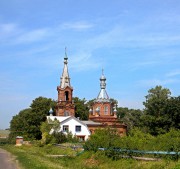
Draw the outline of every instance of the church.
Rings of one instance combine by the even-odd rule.
[[[61,78],[60,79],[60,84],[57,88],[58,94],[58,98],[56,108],[55,116],[52,115],[52,111],[50,111],[50,115],[46,117],[49,119],[53,120],[56,118],[60,123],[60,131],[64,132],[65,133],[70,132],[75,136],[81,140],[86,140],[88,139],[90,135],[94,133],[96,129],[101,128],[109,127],[118,131],[119,135],[125,135],[127,130],[127,126],[125,124],[121,124],[118,119],[116,112],[117,114],[116,106],[110,99],[107,93],[106,88],[106,76],[105,78],[103,71],[100,80],[100,91],[97,97],[94,101],[92,106],[89,110],[89,120],[85,121],[81,120],[77,117],[76,119],[75,114],[75,105],[73,101],[73,87],[71,86],[69,73],[68,70],[68,58],[66,52],[65,53],[64,62],[64,66]]]

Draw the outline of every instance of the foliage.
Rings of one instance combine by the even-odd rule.
[[[36,126],[33,124],[35,124],[35,120],[33,115],[34,115],[31,109],[29,108],[30,109],[25,109],[21,111],[20,111],[18,115],[14,116],[10,123],[10,132],[9,139],[13,144],[15,141],[16,136],[23,136],[25,140],[26,139],[33,139],[37,136],[35,135],[39,135],[39,133]]]
[[[141,122],[141,117],[143,113],[141,110],[137,109],[138,110],[134,109],[131,109],[119,107],[118,109],[117,107],[117,115],[120,121],[126,124],[128,128],[128,131],[134,127],[140,127],[142,125]]]
[[[151,135],[147,133],[142,132],[139,128],[135,128],[130,131],[128,136],[121,137],[117,136],[116,132],[113,132],[115,131],[109,129],[105,129],[97,130],[94,135],[93,134],[87,142],[86,142],[84,146],[85,150],[90,150],[95,152],[100,148],[106,148],[105,154],[109,157],[116,159],[120,158],[123,155],[132,155],[139,156],[142,154],[137,154],[131,151],[126,151],[129,150],[152,151],[168,151],[166,152],[172,151],[179,152],[180,150],[180,130],[171,129],[168,133],[160,135],[156,137]],[[178,158],[176,156],[164,155],[157,155],[160,157],[174,158],[174,159]],[[117,151],[113,149],[121,149],[125,151]],[[152,157],[152,156],[156,156],[156,154],[152,155],[145,155]]]
[[[41,134],[40,127],[41,123],[45,121],[46,119],[47,113],[48,113],[51,106],[54,107],[52,106],[56,103],[52,100],[44,97],[39,97],[32,101],[31,108],[26,109],[21,111],[15,117],[14,115],[10,123],[10,132],[9,139],[11,143],[14,143],[15,141],[16,136],[23,136],[25,141],[26,140],[41,139]]]
[[[0,138],[0,145],[3,145],[8,144],[8,138]]]
[[[54,111],[54,109],[56,102],[49,98],[41,97],[39,97],[34,100],[32,102],[30,106],[32,110],[32,112],[36,113],[36,117],[38,121],[39,119],[40,123],[46,120],[46,116],[47,116],[50,109],[51,107]]]
[[[88,119],[89,111],[88,106],[86,102],[87,102],[84,97],[84,99],[79,99],[78,97],[74,97],[73,100],[74,100],[75,108],[75,117],[78,117],[82,120],[87,120]]]
[[[144,97],[146,97],[146,101],[143,103],[145,107],[145,113],[143,117],[142,117],[144,125],[147,127],[147,131],[153,135],[156,135],[161,134],[166,132],[165,128],[166,122],[164,118],[165,112],[165,106],[170,95],[170,93],[169,89],[165,89],[160,86],[156,86],[156,87],[151,89],[148,91],[148,95]]]
[[[42,134],[41,144],[44,145],[44,144],[48,144],[52,142],[53,142],[53,138],[54,138],[52,134],[50,134],[51,129],[52,129],[50,124],[49,124],[47,120],[46,121],[41,123],[40,130]]]
[[[99,147],[107,148],[114,147],[116,142],[120,139],[120,136],[119,136],[117,131],[113,129],[107,128],[103,129],[97,129],[93,135],[91,135],[89,140],[85,142],[84,149],[86,150],[90,150],[97,151]]]
[[[73,136],[71,132],[69,132],[66,134],[65,134],[61,131],[60,130],[60,123],[55,117],[55,120],[54,121],[50,119],[49,119],[46,121],[42,123],[40,128],[42,133],[42,137],[41,141],[39,145],[42,146],[42,145],[56,143],[54,144],[66,143],[64,142],[74,143],[78,142],[78,139],[77,138]]]
[[[165,108],[165,112],[166,116],[163,117],[166,119],[166,123],[168,128],[173,128],[180,129],[180,96],[176,97],[171,97],[166,104]]]

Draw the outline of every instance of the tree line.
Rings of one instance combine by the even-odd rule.
[[[145,101],[143,102],[144,108],[143,110],[137,109],[132,109],[120,107],[117,108],[117,115],[120,122],[126,124],[128,128],[129,133],[133,128],[137,127],[143,132],[155,136],[169,132],[172,128],[176,129],[180,129],[180,96],[176,97],[172,97],[170,90],[161,86],[156,86],[148,91],[148,93],[145,97]],[[41,96],[33,100],[29,108],[22,110],[16,115],[12,119],[10,123],[10,130],[9,141],[15,141],[15,136],[23,136],[27,140],[38,140],[42,139],[42,133],[41,129],[42,127],[42,123],[46,121],[46,117],[48,114],[51,107],[55,114],[56,101],[52,99]],[[83,120],[88,120],[89,108],[92,104],[94,100],[87,101],[85,98],[81,99],[77,97],[73,98],[75,105],[75,116]],[[111,98],[111,101],[115,102],[117,101]]]

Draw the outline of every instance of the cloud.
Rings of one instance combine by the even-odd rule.
[[[6,41],[11,40],[18,35],[21,31],[21,30],[18,26],[17,24],[13,23],[0,23],[0,42],[2,42]]]
[[[17,36],[16,42],[18,43],[22,43],[33,42],[41,40],[48,34],[48,30],[46,29],[37,29],[33,30],[28,32],[28,31],[24,33],[18,37]]]
[[[143,62],[138,62],[130,64],[129,65],[131,71],[134,71],[139,69],[141,68],[145,69],[143,68],[149,66],[154,66],[160,63],[161,62],[155,61],[141,61]]]
[[[163,80],[157,79],[151,79],[149,80],[142,80],[138,81],[138,84],[139,86],[152,87],[159,85],[163,85],[161,86],[169,84],[178,83],[180,82],[178,79],[167,79]]]
[[[79,51],[75,54],[73,55],[76,56],[71,59],[71,65],[72,63],[71,68],[74,69],[76,71],[85,71],[95,69],[99,67],[103,67],[101,65],[102,63],[101,62],[97,62],[97,60],[93,60],[93,58],[91,54],[91,52],[87,51],[82,51],[84,50],[80,51]]]
[[[0,31],[1,29],[0,33],[2,34],[3,33],[7,34],[8,33],[14,32],[16,30],[17,26],[16,24],[12,23],[8,23],[4,24],[5,23],[1,24],[0,25]]]
[[[19,25],[14,23],[6,23],[8,24],[1,23],[0,26],[0,43],[1,41],[4,42],[4,41],[8,42],[7,45],[17,45],[17,44],[33,42],[41,40],[46,37],[50,35],[50,32],[47,31],[50,31],[46,28],[41,28],[29,30],[27,30]]]
[[[180,70],[174,70],[166,74],[167,77],[171,77],[180,75]]]
[[[90,23],[82,21],[78,21],[80,22],[70,22],[64,23],[61,25],[62,29],[70,29],[80,31],[89,29],[93,27],[94,25]]]

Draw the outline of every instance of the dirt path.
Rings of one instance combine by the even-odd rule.
[[[16,162],[15,163],[15,158],[8,152],[5,150],[0,148],[0,169],[19,169]]]

